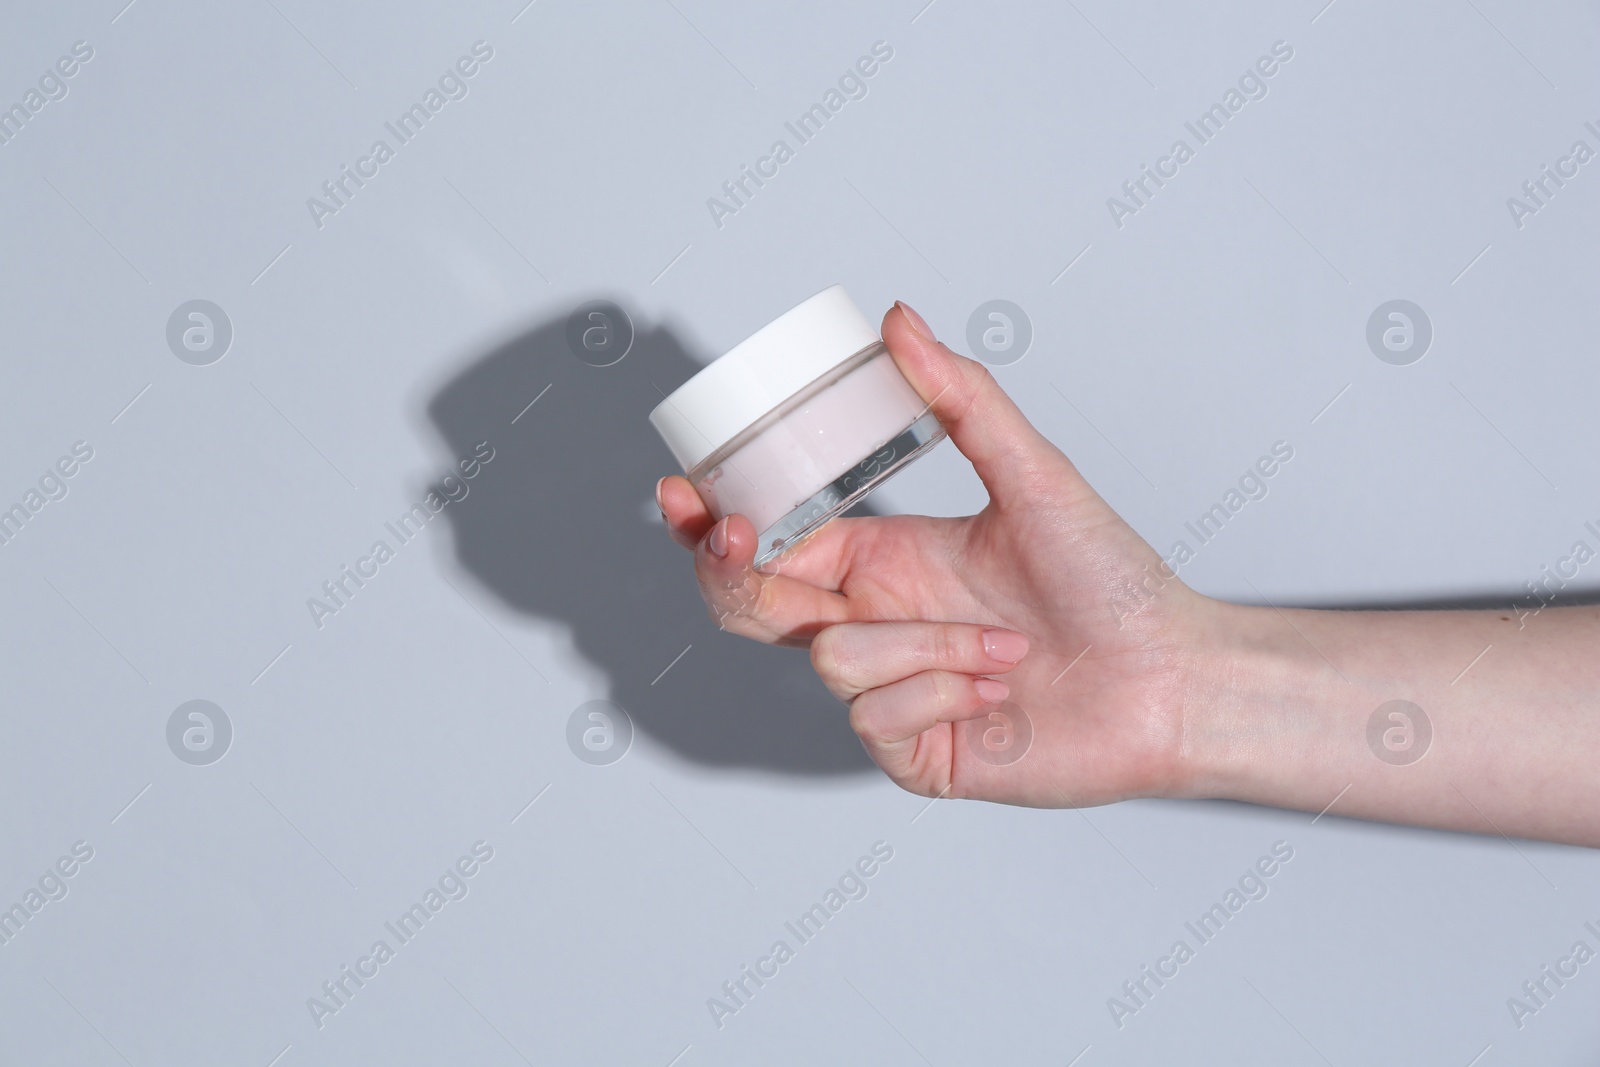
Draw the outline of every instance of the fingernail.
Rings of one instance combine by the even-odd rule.
[[[1018,663],[1026,654],[1029,647],[1028,639],[1023,635],[1014,631],[1002,629],[985,629],[982,635],[985,652],[991,657],[1005,663]]]
[[[912,308],[902,301],[897,300],[896,304],[916,332],[929,341],[936,341],[936,337],[923,318]]]
[[[666,477],[659,479],[655,488],[655,498],[658,505],[658,509],[665,515],[664,495],[664,488]]]
[[[727,557],[727,524],[728,520],[724,518],[715,525],[708,536],[707,542],[709,551],[719,559]]]
[[[1005,683],[989,678],[977,678],[974,684],[977,692],[981,699],[988,703],[997,703],[1005,700],[1009,693],[1009,688]]]

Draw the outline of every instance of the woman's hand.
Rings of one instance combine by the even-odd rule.
[[[727,630],[771,643],[809,645],[816,671],[851,710],[851,723],[880,767],[911,792],[1042,806],[1085,806],[1138,796],[1220,797],[1312,811],[1600,846],[1600,607],[1541,607],[1534,611],[1324,611],[1235,606],[1190,591],[1085,482],[1063,454],[1034,430],[984,367],[937,344],[915,313],[899,304],[884,319],[883,336],[897,363],[985,483],[991,500],[978,515],[957,519],[898,516],[835,520],[780,559],[775,574],[752,571],[757,533],[741,515],[714,524],[691,485],[681,477],[662,479],[657,496],[674,538],[691,549],[705,602]],[[999,753],[985,743],[1010,735],[1013,745]]]
[[[714,523],[690,483],[679,475],[661,480],[657,498],[675,540],[694,551],[699,585],[713,617],[727,630],[761,641],[809,647],[815,669],[833,693],[850,705],[850,722],[872,757],[892,779],[911,792],[1040,806],[1093,805],[1133,796],[1182,794],[1189,787],[1184,748],[1186,707],[1198,694],[1196,670],[1211,602],[1187,589],[1088,485],[1063,453],[1035,430],[983,365],[939,345],[914,311],[899,303],[885,317],[881,333],[897,364],[983,480],[991,500],[978,515],[956,519],[903,516],[836,519],[759,573],[752,568],[758,533],[742,515]],[[1032,743],[1015,763],[1016,750],[981,759],[986,739],[1026,736],[1018,711],[1031,723]]]

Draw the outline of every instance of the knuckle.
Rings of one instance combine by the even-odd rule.
[[[721,629],[740,633],[739,622],[759,619],[766,593],[765,584],[753,576],[747,575],[740,581],[717,579],[703,573],[699,575],[699,587],[710,618]]]
[[[965,375],[958,402],[961,413],[964,414],[983,397],[998,388],[996,380],[989,366],[977,360],[968,358],[965,365]]]
[[[902,772],[888,774],[889,779],[899,788],[912,795],[927,798],[932,798],[937,794],[930,785],[919,780],[914,774]]]
[[[815,672],[826,681],[836,680],[838,671],[838,626],[829,626],[818,632],[812,639],[809,652],[812,666]]]
[[[870,747],[885,744],[885,739],[881,730],[875,725],[871,712],[873,703],[858,696],[849,706],[849,720],[851,728],[862,742]]]
[[[953,675],[945,671],[935,670],[928,673],[929,685],[932,691],[932,697],[936,708],[945,709],[952,706],[957,696],[957,689]]]
[[[822,632],[827,635],[822,652],[823,666],[817,666],[818,673],[841,688],[853,691],[860,691],[873,688],[863,653],[861,635],[848,624],[838,624],[829,627]]]
[[[958,666],[965,658],[964,654],[965,648],[954,627],[941,625],[932,629],[929,644],[933,667],[950,668]]]
[[[981,361],[969,357],[967,364],[969,372],[969,385],[972,392],[980,392],[995,386],[996,380],[989,365]]]
[[[987,389],[994,389],[995,383],[994,374],[989,374],[989,368],[970,358],[962,357],[966,362],[965,371],[952,391],[949,404],[950,421],[959,422],[966,418],[982,398]]]

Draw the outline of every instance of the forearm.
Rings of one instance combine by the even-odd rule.
[[[1193,698],[1185,708],[1181,743],[1183,765],[1191,769],[1187,792],[1318,812],[1331,805],[1336,814],[1470,831],[1562,841],[1600,847],[1600,607],[1551,609],[1521,620],[1512,611],[1342,612],[1213,606],[1208,632],[1216,644],[1197,662]],[[1402,706],[1385,710],[1368,736],[1375,711],[1397,699],[1421,708],[1432,731],[1428,739],[1421,718]]]

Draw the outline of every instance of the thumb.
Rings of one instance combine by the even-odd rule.
[[[982,363],[957,354],[935,340],[930,329],[915,311],[899,300],[883,319],[882,337],[901,372],[939,420],[951,440],[972,465],[997,507],[1026,500],[1031,491],[1047,484],[1059,490],[1065,477],[1067,486],[1088,488],[1064,454],[1035,429]]]

